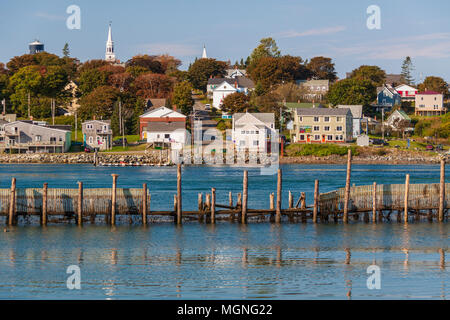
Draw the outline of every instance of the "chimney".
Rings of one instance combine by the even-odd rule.
[[[235,83],[235,87],[237,90],[238,86],[238,83],[236,79]]]
[[[93,116],[93,120],[96,120],[96,116],[94,114]]]
[[[172,107],[173,111],[177,111],[177,105],[173,104],[175,105],[172,105]]]

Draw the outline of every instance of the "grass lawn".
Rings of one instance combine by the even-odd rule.
[[[125,139],[126,138],[128,143],[133,143],[137,142],[141,140],[139,135],[125,135]],[[122,138],[122,136],[117,136],[113,138],[113,142],[114,141],[118,140]]]
[[[403,149],[406,149],[407,147],[407,141],[405,140],[389,140],[391,141],[386,141],[388,142],[390,147],[394,147],[398,146]],[[426,150],[427,143],[422,143],[415,141],[410,140],[410,149],[411,149],[415,150],[416,148],[419,150]]]

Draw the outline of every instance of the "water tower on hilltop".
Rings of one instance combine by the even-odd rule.
[[[34,54],[39,53],[44,51],[44,44],[40,42],[37,40],[35,40],[35,41],[29,44],[29,48],[30,54]]]

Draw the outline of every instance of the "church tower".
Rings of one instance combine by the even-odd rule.
[[[109,62],[116,62],[116,57],[114,51],[114,43],[112,39],[112,32],[111,23],[109,24],[108,39],[106,45],[106,49],[105,60]]]
[[[206,48],[206,46],[204,45],[202,57],[202,59],[207,59],[208,58]]]

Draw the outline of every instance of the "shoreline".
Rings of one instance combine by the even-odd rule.
[[[71,154],[15,154],[14,155],[0,154],[0,164],[94,164],[94,154],[87,154],[83,153]],[[99,153],[98,162],[100,166],[104,165],[109,166],[122,166],[120,165],[135,166],[166,165],[170,162],[167,153],[162,154],[158,151],[138,154],[134,153]],[[408,154],[398,153],[400,154],[390,154],[381,156],[377,155],[362,155],[354,156],[352,160],[353,164],[381,164],[400,165],[439,164],[441,157],[440,155]],[[322,157],[312,156],[304,156],[292,157],[286,156],[280,159],[280,164],[304,164],[345,165],[347,162],[347,156],[331,155]]]

